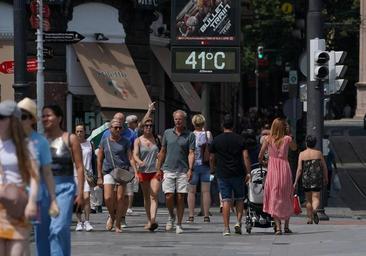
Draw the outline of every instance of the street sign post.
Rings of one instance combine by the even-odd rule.
[[[10,74],[14,73],[14,61],[5,61],[0,64],[0,72],[6,74]],[[36,72],[37,70],[37,60],[35,59],[30,59],[28,60],[27,61],[27,65],[26,70],[29,72]]]
[[[76,43],[84,39],[85,37],[77,32],[73,31],[68,31],[66,32],[58,32],[44,33],[44,34],[43,38],[45,43]]]

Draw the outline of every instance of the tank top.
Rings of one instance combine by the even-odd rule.
[[[140,153],[140,159],[144,161],[145,165],[146,166],[140,167],[139,166],[139,171],[143,173],[149,173],[156,172],[156,165],[157,155],[159,151],[159,149],[157,145],[155,144],[150,147],[148,147],[140,143],[139,149]]]
[[[51,168],[54,176],[73,176],[73,161],[71,152],[69,147],[64,141],[61,136],[53,140],[48,140],[50,145],[52,160]]]

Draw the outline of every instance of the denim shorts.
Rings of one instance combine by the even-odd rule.
[[[244,177],[234,177],[230,178],[219,178],[218,180],[218,184],[221,195],[222,201],[241,200],[245,199],[245,188]]]
[[[190,182],[190,185],[198,185],[199,182],[210,182],[210,170],[208,166],[206,165],[199,165],[194,167],[192,178]]]

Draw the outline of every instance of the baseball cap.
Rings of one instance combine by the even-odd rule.
[[[15,102],[11,100],[6,100],[0,103],[0,115],[8,117],[13,116],[19,119],[20,119],[21,115],[21,111],[20,110],[17,106],[16,102]]]

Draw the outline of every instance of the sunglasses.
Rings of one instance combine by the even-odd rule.
[[[23,121],[28,119],[32,119],[32,116],[30,114],[22,113],[21,117],[21,121],[22,119]]]
[[[0,120],[4,120],[5,119],[10,117],[8,116],[6,116],[0,115]]]
[[[120,126],[113,126],[112,128],[116,130],[119,130],[123,128]]]
[[[148,128],[152,128],[153,127],[152,123],[151,125],[144,125],[144,127]]]

